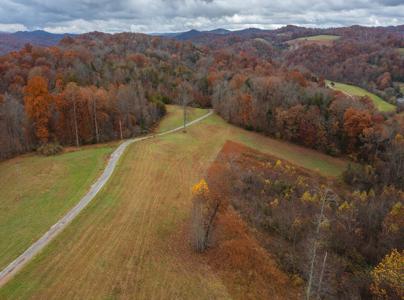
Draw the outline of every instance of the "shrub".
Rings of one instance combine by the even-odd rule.
[[[353,165],[350,163],[345,171],[343,172],[342,177],[345,183],[358,188],[361,190],[370,190],[374,185],[377,180],[375,170],[372,166],[368,165]]]
[[[58,154],[62,152],[63,151],[63,147],[58,143],[47,143],[42,145],[37,149],[37,151],[38,153],[45,156],[50,156]]]

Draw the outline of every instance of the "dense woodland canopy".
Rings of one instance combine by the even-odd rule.
[[[66,145],[78,145],[134,136],[148,130],[164,113],[164,103],[181,103],[185,98],[197,106],[213,106],[217,112],[229,122],[273,136],[307,146],[334,155],[349,155],[353,158],[376,166],[388,164],[396,151],[394,142],[403,134],[403,114],[380,114],[368,99],[353,98],[326,88],[324,78],[359,84],[384,95],[393,102],[401,95],[394,82],[404,81],[404,59],[395,48],[403,46],[403,32],[400,28],[372,29],[354,28],[319,30],[290,26],[274,31],[245,30],[237,34],[205,36],[198,35],[193,42],[129,33],[111,35],[96,32],[75,37],[65,37],[57,46],[45,48],[27,45],[19,51],[0,57],[0,92],[1,96],[0,117],[0,158],[5,158],[34,149],[44,143],[57,142]],[[329,45],[303,44],[291,48],[284,42],[305,34],[338,34],[342,37]],[[385,179],[380,170],[378,176]]]
[[[331,46],[302,45],[294,49],[281,49],[280,45],[284,39],[308,32],[291,27],[287,33],[281,32],[271,40],[266,36],[257,40],[257,32],[236,36],[213,38],[208,46],[170,39],[130,33],[114,34],[93,33],[63,39],[58,46],[45,48],[27,45],[19,51],[0,57],[0,86],[1,100],[0,113],[1,159],[34,149],[44,143],[57,142],[66,145],[78,145],[134,136],[148,130],[164,113],[164,103],[181,103],[184,97],[197,106],[211,106],[229,122],[273,136],[304,145],[334,155],[348,154],[355,158],[379,167],[378,178],[386,178],[384,166],[392,161],[390,156],[397,152],[393,143],[403,131],[403,115],[378,113],[368,99],[356,99],[325,88],[323,77],[352,82],[377,89],[383,94],[393,87],[393,82],[403,80],[404,60],[392,48],[402,46],[398,36],[382,34],[377,31],[359,35],[353,28]],[[222,49],[216,48],[222,42]],[[317,62],[321,57],[325,62]],[[370,46],[376,40],[381,41]]]

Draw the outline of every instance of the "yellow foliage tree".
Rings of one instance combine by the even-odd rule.
[[[209,193],[209,188],[205,180],[203,179],[201,179],[198,183],[193,186],[192,191],[193,196],[201,196]]]
[[[395,248],[391,253],[386,255],[382,261],[377,265],[371,273],[372,278],[373,282],[371,285],[371,292],[377,297],[383,299],[404,299],[404,251],[399,252]]]
[[[214,227],[215,220],[219,211],[223,208],[224,204],[221,197],[211,192],[208,185],[204,179],[195,184],[192,189],[193,198],[192,217],[192,234],[193,246],[196,251],[201,252],[205,250],[208,246],[209,239]]]

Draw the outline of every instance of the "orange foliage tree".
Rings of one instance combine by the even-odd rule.
[[[48,84],[46,80],[41,76],[35,76],[28,80],[27,86],[24,89],[24,93],[25,109],[27,114],[34,124],[35,132],[36,137],[40,140],[41,143],[46,143],[49,139],[49,121],[51,114],[50,107],[51,101],[51,97],[48,90]]]
[[[362,135],[365,129],[371,127],[372,123],[372,119],[369,111],[365,110],[358,110],[354,108],[348,108],[344,114],[344,122],[343,126],[346,134],[350,141],[348,147],[352,150],[355,148],[356,144],[359,139],[360,135]]]

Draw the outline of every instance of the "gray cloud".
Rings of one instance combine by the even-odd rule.
[[[109,32],[130,31],[150,32],[183,31],[193,28],[200,29],[210,29],[221,27],[232,29],[238,29],[253,26],[263,28],[274,28],[289,24],[320,27],[341,26],[356,24],[373,26],[386,25],[398,25],[404,23],[404,0],[365,0],[351,1],[331,0],[327,1],[317,0],[285,0],[281,1],[269,0],[0,0],[0,31],[8,31],[26,29],[43,29],[53,32],[73,32],[78,33],[96,30]]]

